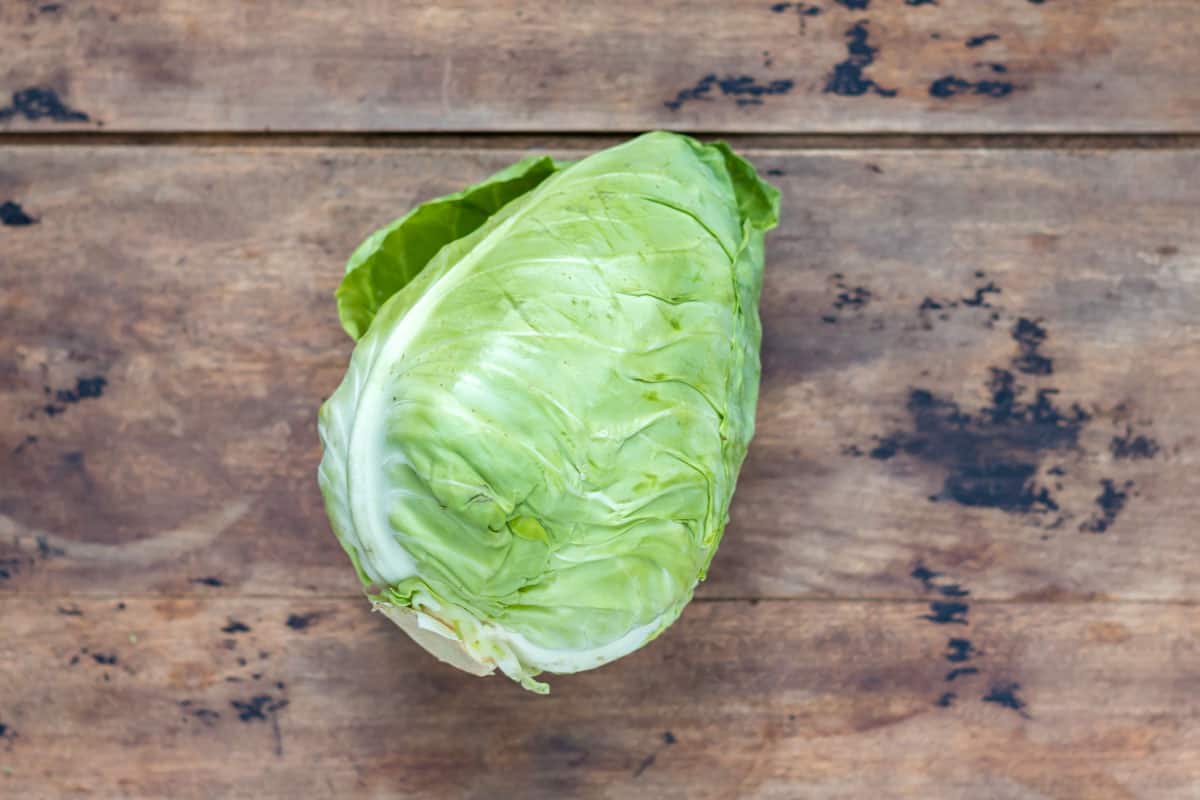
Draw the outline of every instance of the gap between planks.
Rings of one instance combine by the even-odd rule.
[[[186,599],[194,598],[251,600],[268,599],[334,601],[356,601],[366,599],[363,594],[325,593],[287,595],[279,592],[261,593],[245,593],[232,586],[214,588],[210,591],[182,592],[76,592],[12,591],[0,592],[0,597],[28,599],[41,597],[62,599],[71,598],[93,601],[113,600]],[[965,598],[973,605],[998,607],[1011,606],[1134,606],[1189,607],[1200,606],[1200,600],[1190,599],[1092,597],[1082,595],[1052,598],[1001,598],[971,597]],[[690,604],[720,604],[743,603],[754,605],[761,603],[825,605],[883,605],[924,607],[929,605],[929,598],[899,597],[763,597],[701,596],[693,598]]]
[[[451,133],[298,131],[294,132],[92,132],[0,133],[0,147],[56,146],[77,147],[106,146],[155,147],[370,147],[408,149],[436,148],[449,150],[518,149],[529,147],[599,148],[632,138],[637,132],[477,132]],[[851,150],[944,150],[969,149],[1016,150],[1200,150],[1200,134],[1164,133],[1140,134],[1118,133],[927,134],[901,133],[732,134],[706,131],[679,131],[700,139],[722,139],[742,148],[792,150],[842,149]]]

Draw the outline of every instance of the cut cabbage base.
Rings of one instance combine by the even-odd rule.
[[[427,625],[422,625],[422,617],[428,619],[427,615],[410,608],[383,603],[374,603],[373,607],[393,622],[420,646],[441,661],[476,676],[487,676],[493,674],[496,668],[496,664],[486,664],[472,656],[458,639],[449,637]]]
[[[685,599],[679,606],[666,611],[648,623],[629,630],[624,636],[601,646],[579,650],[558,650],[539,647],[520,634],[493,623],[486,623],[464,616],[456,626],[434,615],[425,605],[415,608],[373,601],[373,609],[382,613],[425,650],[443,662],[476,676],[492,675],[497,668],[529,690],[539,693],[548,693],[548,686],[534,677],[544,671],[567,674],[583,671],[620,658],[652,640],[676,619],[686,604]],[[471,646],[456,632],[464,627]]]

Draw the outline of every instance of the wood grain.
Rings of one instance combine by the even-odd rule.
[[[1200,231],[1197,227],[1200,114],[1200,4],[1185,0],[814,0],[803,2],[257,2],[158,0],[19,1],[0,4],[0,595],[0,797],[29,798],[731,798],[1192,799],[1200,795],[1200,469]],[[710,578],[676,625],[632,656],[589,674],[551,677],[552,695],[537,698],[502,678],[476,679],[434,661],[368,607],[326,521],[316,483],[315,410],[341,379],[351,347],[337,325],[331,296],[347,254],[369,232],[424,199],[459,188],[536,149],[572,158],[649,127],[731,133],[784,195],[784,222],[768,241],[760,426]]]
[[[100,0],[57,3],[15,0],[0,7],[0,49],[6,54],[0,89],[2,126],[10,130],[202,131],[321,130],[354,131],[631,131],[659,127],[703,131],[839,132],[1195,132],[1200,130],[1200,58],[1193,44],[1200,34],[1200,6],[1190,0],[1004,0],[985,4],[971,0],[843,2],[613,2],[394,2],[217,2]]]
[[[1194,224],[1200,156],[1193,152],[753,151],[749,153],[784,191],[785,222],[769,241],[760,427],[736,495],[731,524],[701,597],[921,599],[927,590],[911,573],[920,564],[983,599],[1200,599],[1198,419],[1191,410],[1200,387],[1200,232]],[[342,377],[350,347],[336,323],[331,295],[345,257],[365,234],[422,199],[460,187],[521,155],[516,151],[254,148],[21,147],[0,151],[0,201],[16,201],[35,224],[0,227],[0,569],[0,593],[189,592],[354,597],[357,583],[327,524],[316,482],[315,410]]]
[[[5,597],[5,635],[0,641],[0,786],[9,797],[321,798],[326,797],[718,798],[981,797],[1012,799],[1191,798],[1200,788],[1200,624],[1193,608],[1157,604],[980,605],[965,626],[930,624],[915,603],[763,602],[696,603],[658,642],[603,670],[553,679],[550,697],[533,696],[503,678],[475,679],[431,659],[361,601],[264,597],[211,598],[116,595],[78,600],[60,609],[40,597]],[[966,661],[947,661],[951,637],[971,642]],[[978,669],[947,682],[946,672],[958,666]]]

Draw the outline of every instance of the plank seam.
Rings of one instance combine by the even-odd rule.
[[[282,595],[278,593],[248,594],[219,589],[207,592],[175,593],[84,593],[0,591],[0,597],[31,598],[46,598],[48,607],[72,599],[95,601],[194,599],[285,600],[312,602],[365,600],[361,594]],[[1158,606],[1187,607],[1200,606],[1200,599],[1130,598],[1101,598],[1075,597],[1048,599],[1044,598],[1024,599],[972,597],[969,602],[974,606]],[[728,603],[828,604],[886,604],[924,606],[929,604],[929,598],[899,597],[822,597],[800,598],[762,596],[758,597],[716,597],[695,597],[691,603],[708,604]]]
[[[448,150],[517,149],[532,147],[597,147],[629,138],[635,132],[472,132],[428,134],[422,133],[305,131],[285,132],[218,131],[214,132],[28,132],[0,133],[0,146],[17,147],[55,146],[72,147],[121,146],[134,147],[373,147],[407,149],[435,148]],[[1190,150],[1200,148],[1200,133],[1084,133],[1064,134],[1038,133],[1004,134],[840,133],[789,134],[692,131],[688,134],[703,139],[725,139],[740,148],[774,148],[788,150],[831,149],[894,149],[939,150],[972,149],[1016,150],[1029,149],[1073,150]]]

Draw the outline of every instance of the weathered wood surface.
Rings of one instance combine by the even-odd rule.
[[[770,239],[764,301],[764,380],[758,432],[736,496],[731,525],[700,597],[919,599],[925,590],[910,574],[921,563],[986,600],[1200,600],[1200,473],[1197,468],[1200,339],[1199,155],[1194,152],[860,151],[793,153],[760,150],[749,153],[784,191],[785,223]],[[16,203],[33,224],[0,226],[0,592],[47,596],[121,592],[238,592],[294,596],[356,596],[353,573],[327,526],[316,481],[315,409],[340,381],[350,348],[336,321],[331,296],[345,257],[362,236],[418,201],[477,179],[520,155],[515,151],[247,148],[21,147],[0,151],[0,201]]]
[[[1192,131],[1200,130],[1200,50],[1200,5],[1190,0],[835,0],[647,3],[462,0],[451,2],[189,2],[11,0],[0,6],[0,49],[4,54],[0,127],[12,130],[179,130],[626,131],[662,127],[691,130],[803,132],[921,131]]]
[[[6,797],[339,798],[347,797],[476,798],[1002,798],[1006,800],[1128,798],[1188,800],[1200,793],[1200,621],[1193,608],[1167,604],[982,604],[970,609],[969,625],[938,625],[921,618],[921,604],[898,602],[699,602],[651,646],[603,670],[555,679],[550,697],[536,697],[502,678],[476,679],[433,661],[359,601],[329,598],[113,596],[64,602],[42,597],[5,597],[0,653],[0,789]],[[950,669],[977,669],[947,681]]]

